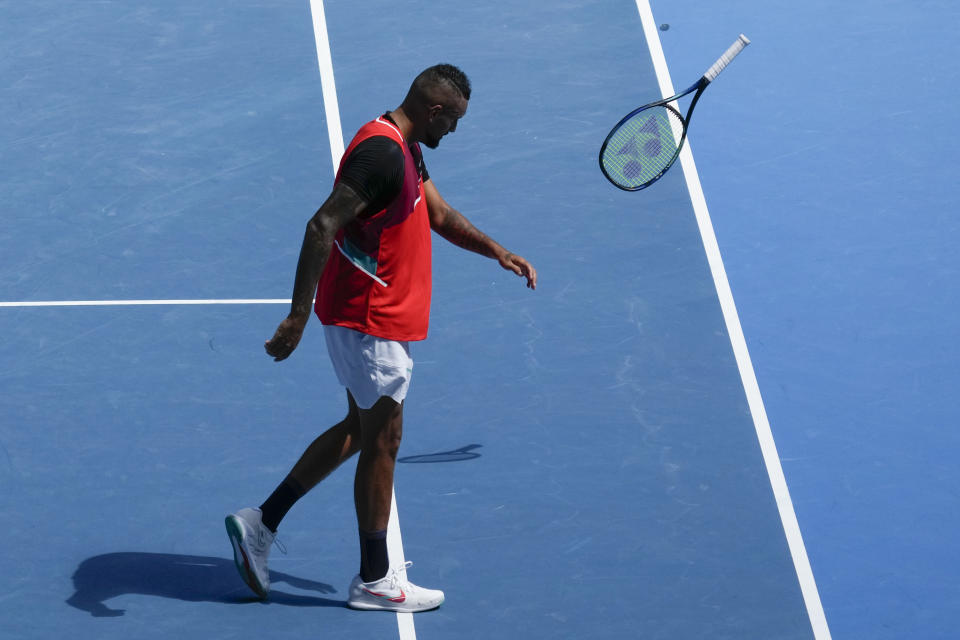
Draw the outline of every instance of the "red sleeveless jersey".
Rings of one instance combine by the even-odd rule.
[[[360,142],[374,136],[388,136],[402,147],[405,161],[403,185],[400,192],[385,209],[353,221],[338,232],[327,263],[319,281],[314,310],[323,324],[341,326],[386,339],[400,341],[424,340],[427,335],[431,296],[432,277],[430,224],[422,183],[413,154],[396,126],[381,117],[362,126],[343,155],[345,159]],[[340,180],[340,168],[336,180]]]

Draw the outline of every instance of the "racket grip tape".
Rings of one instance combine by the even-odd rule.
[[[751,41],[744,35],[740,34],[738,38],[708,70],[702,77],[709,83],[713,81],[717,76]]]

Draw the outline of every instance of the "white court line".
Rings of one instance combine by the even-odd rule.
[[[753,419],[755,428],[788,543],[810,621],[816,640],[830,640],[831,636],[780,461],[727,277],[688,140],[680,156],[681,163],[717,292]],[[636,0],[641,19],[663,98],[667,98],[675,93],[669,73],[655,20],[648,0]]]
[[[85,307],[108,306],[138,306],[169,305],[238,305],[261,304],[291,304],[291,299],[161,299],[159,300],[112,300],[30,301],[18,301],[0,302],[0,308],[51,307]]]
[[[325,17],[324,6],[322,0],[311,0],[311,7],[322,90],[334,173],[336,173],[341,158],[344,152],[344,145],[332,61],[332,57]]]
[[[311,9],[313,20],[318,61],[321,79],[325,112],[334,174],[336,173],[344,151],[344,145],[332,61],[332,57],[323,4],[322,0],[311,0]],[[395,493],[395,489],[392,494],[391,509],[388,525],[387,541],[389,558],[392,566],[401,566],[405,563]],[[409,613],[396,613],[400,640],[415,640],[416,636],[413,615]]]

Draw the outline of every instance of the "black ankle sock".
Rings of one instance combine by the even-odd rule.
[[[383,578],[388,572],[389,564],[386,537],[387,530],[368,532],[359,530],[361,553],[361,568],[360,572],[361,578],[364,582],[371,582]]]
[[[305,493],[300,484],[292,478],[287,477],[261,506],[262,522],[271,531],[275,533],[279,524],[289,510]]]

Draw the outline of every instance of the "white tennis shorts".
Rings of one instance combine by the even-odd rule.
[[[360,409],[369,409],[383,396],[390,397],[399,403],[405,399],[412,376],[413,364],[409,349],[409,343],[387,340],[335,325],[324,325],[324,333],[329,356],[339,382],[349,390]]]

